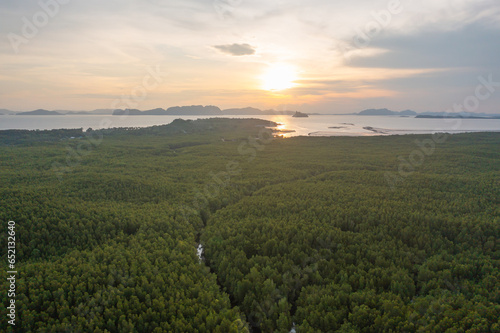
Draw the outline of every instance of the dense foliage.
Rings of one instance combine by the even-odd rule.
[[[498,133],[479,133],[448,136],[419,166],[392,183],[386,172],[398,175],[402,157],[410,156],[428,136],[356,137],[273,139],[265,121],[212,119],[193,121],[178,120],[168,126],[100,130],[22,131],[0,132],[0,220],[5,221],[0,241],[2,257],[6,259],[7,221],[16,220],[17,264],[16,331],[88,332],[288,332],[295,323],[296,332],[500,332],[500,158]],[[206,251],[201,262],[195,252],[200,241]],[[4,305],[0,329],[8,330]],[[7,293],[2,293],[3,305],[8,303]]]

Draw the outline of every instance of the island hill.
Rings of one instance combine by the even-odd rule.
[[[367,109],[360,112],[355,115],[376,116],[393,116],[397,115],[402,116],[416,116],[418,113],[414,111],[410,110],[406,110],[398,112],[399,111],[392,111],[388,109],[384,108],[385,109]]]
[[[0,115],[21,115],[44,116],[71,115],[106,115],[121,116],[125,115],[130,116],[142,116],[144,115],[159,116],[165,115],[170,116],[213,116],[236,115],[249,115],[253,116],[272,115],[288,115],[293,116],[297,114],[308,116],[309,115],[300,112],[287,110],[283,111],[270,110],[261,110],[253,107],[222,109],[216,106],[208,105],[209,106],[196,105],[191,106],[179,106],[171,107],[166,109],[160,108],[142,111],[137,109],[98,109],[91,111],[66,111],[62,110],[54,111],[49,111],[44,109],[40,109],[32,111],[22,112],[17,112],[4,109],[0,109]]]
[[[418,113],[414,111],[410,110],[398,111],[394,111],[385,108],[381,109],[367,109],[360,112],[351,115],[368,116],[398,116],[403,117],[426,118],[434,119],[449,118],[476,119],[500,119],[500,114],[471,113],[460,113],[438,112],[428,112]]]
[[[10,114],[13,115],[51,116],[62,115],[89,115],[138,116],[150,115],[153,116],[160,116],[164,115],[171,116],[214,116],[237,115],[255,116],[272,115],[289,115],[295,117],[308,117],[308,114],[296,111],[277,111],[272,109],[266,110],[262,110],[252,107],[240,108],[220,109],[219,107],[210,105],[207,106],[197,105],[191,106],[177,106],[166,109],[160,108],[142,111],[137,109],[100,109],[92,111],[50,111],[43,109],[38,109],[33,111],[21,112],[15,112],[5,109],[0,110],[0,115]]]
[[[459,118],[464,119],[500,119],[500,115],[494,115],[486,117],[484,116],[480,116],[472,114],[466,115],[460,114],[456,115],[452,114],[438,115],[431,115],[421,114],[423,115],[418,115],[414,118],[419,118],[440,119],[451,118],[455,119]]]
[[[180,106],[171,107],[166,109],[160,108],[142,111],[137,109],[98,109],[91,111],[70,111],[64,110],[50,111],[43,109],[25,112],[17,112],[5,109],[0,109],[0,115],[18,115],[41,116],[80,115],[89,115],[138,116],[146,115],[157,116],[238,116],[254,116],[279,115],[286,115],[294,117],[307,117],[311,115],[327,115],[318,113],[306,113],[287,110],[283,111],[279,111],[271,109],[267,110],[261,110],[253,107],[222,109],[216,106],[210,105],[206,106],[198,105]],[[367,109],[357,113],[341,114],[328,114],[332,115],[378,116],[391,116],[438,119],[443,118],[482,119],[500,119],[500,114],[473,113],[425,112],[418,113],[412,110],[394,111],[384,108],[380,109]]]
[[[219,107],[210,105],[207,106],[197,105],[191,106],[177,106],[166,109],[159,108],[143,111],[136,109],[117,109],[113,111],[112,115],[128,115],[132,116],[137,115],[153,115],[157,116],[166,115],[174,116],[191,115],[208,115],[212,116],[233,115],[253,115],[257,116],[262,115],[273,115],[277,114],[286,115],[293,115],[297,113],[293,111],[260,110],[260,109],[250,107],[242,108],[220,109]]]
[[[300,112],[297,111],[296,113],[291,116],[293,117],[300,118],[304,118],[309,117],[308,114]]]
[[[27,112],[20,112],[15,114],[18,115],[56,115],[63,115],[65,114],[54,111],[50,111],[42,109],[40,109],[36,110]]]
[[[12,114],[12,111],[5,109],[0,109],[0,115],[8,115]]]

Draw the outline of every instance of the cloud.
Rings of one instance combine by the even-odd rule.
[[[141,108],[153,108],[167,104],[223,104],[234,107],[246,104],[271,108],[277,99],[274,95],[260,90],[263,71],[277,63],[287,63],[297,68],[298,76],[295,87],[286,91],[287,97],[279,97],[279,103],[307,103],[310,112],[338,110],[342,112],[374,107],[441,111],[472,93],[477,84],[477,77],[492,74],[495,82],[500,79],[500,2],[496,0],[440,0],[400,1],[404,9],[386,24],[378,22],[385,19],[390,0],[356,0],[348,2],[317,0],[238,1],[232,0],[109,0],[104,3],[98,0],[72,1],[60,6],[59,12],[26,43],[19,46],[20,52],[16,55],[6,35],[11,32],[22,36],[25,18],[31,22],[35,14],[44,10],[37,1],[0,0],[0,12],[7,14],[0,21],[0,56],[2,63],[0,85],[2,106],[17,109],[70,109],[76,104],[89,109],[108,107],[114,97],[130,93],[132,89],[141,83],[148,67],[160,65],[169,76],[156,92],[151,92]],[[367,46],[357,46],[354,39],[360,34],[365,34],[374,21],[384,27],[371,37]],[[498,112],[500,96],[499,91],[480,107],[489,112]]]
[[[213,46],[213,47],[226,54],[234,56],[239,56],[252,55],[256,52],[255,48],[248,44],[238,44],[234,43],[236,44],[222,45],[217,45]]]
[[[498,56],[500,52],[500,47],[498,43],[492,42],[500,39],[500,31],[479,23],[473,23],[451,31],[439,31],[431,29],[410,35],[386,35],[372,40],[372,47],[388,50],[387,52],[376,54],[370,57],[360,56],[362,57],[353,56],[351,65],[355,67],[402,68],[492,68],[499,68],[500,60]]]

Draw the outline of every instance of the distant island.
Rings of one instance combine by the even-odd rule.
[[[425,118],[434,119],[451,118],[474,119],[500,119],[500,114],[469,113],[460,113],[438,112],[428,112],[418,113],[414,111],[410,110],[398,111],[394,111],[385,108],[381,109],[367,109],[360,112],[351,115],[368,116],[397,116],[404,117]]]
[[[383,108],[385,109],[370,109],[364,110],[358,113],[357,114],[357,115],[376,116],[390,116],[394,115],[407,116],[416,116],[418,113],[414,111],[410,110],[405,110],[400,112],[388,110],[389,109]]]
[[[500,119],[500,116],[487,117],[483,117],[471,115],[418,115],[414,118],[421,118],[440,119],[448,118],[455,119]]]
[[[293,117],[309,117],[307,114],[303,113],[297,111],[296,113],[291,116]]]
[[[288,111],[262,110],[250,107],[242,108],[234,108],[222,110],[219,107],[210,105],[207,106],[197,105],[191,106],[177,106],[166,109],[158,108],[155,109],[142,111],[137,109],[117,109],[113,111],[112,115],[119,116],[128,115],[132,116],[141,115],[154,115],[158,116],[162,115],[175,116],[192,116],[190,115],[211,116],[236,115],[256,115],[254,116],[280,114],[285,115],[294,115],[295,111]]]
[[[84,111],[56,110],[52,111],[41,109],[25,112],[0,109],[0,115],[33,115],[37,116],[42,115],[101,115],[126,116],[220,116],[253,116],[286,115],[296,117],[307,117],[311,115],[342,115],[365,116],[391,116],[435,119],[450,118],[473,119],[500,119],[500,114],[474,113],[460,112],[462,113],[444,112],[417,112],[412,110],[394,111],[386,108],[374,109],[366,109],[356,113],[332,114],[316,113],[287,110],[283,110],[279,111],[271,109],[263,110],[252,107],[222,109],[217,106],[211,105],[192,105],[190,106],[174,106],[166,109],[162,108],[158,108],[146,110],[132,109],[97,109],[90,111]]]
[[[64,114],[54,111],[50,111],[42,109],[40,109],[36,110],[27,112],[22,112],[15,114],[18,115],[48,115],[46,116],[55,115],[64,115]]]
[[[216,106],[205,106],[198,105],[194,106],[179,106],[171,107],[167,109],[158,108],[150,110],[142,111],[135,109],[125,109],[127,110],[118,109],[113,112],[113,115],[217,115],[222,114],[221,109]]]

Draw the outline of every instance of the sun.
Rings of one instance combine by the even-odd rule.
[[[262,77],[263,89],[271,91],[278,91],[288,89],[294,87],[295,85],[294,81],[297,80],[297,72],[295,68],[289,65],[283,64],[275,64],[270,66],[266,73]]]

